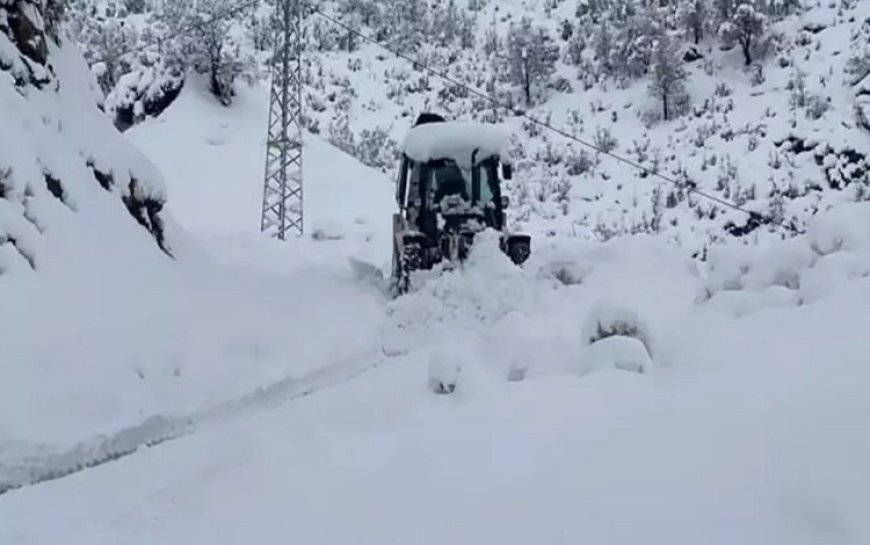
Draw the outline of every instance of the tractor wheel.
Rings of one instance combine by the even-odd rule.
[[[423,268],[423,256],[422,249],[418,243],[406,243],[401,254],[394,241],[393,250],[393,264],[392,268],[391,291],[395,297],[406,294],[410,289],[410,273]]]
[[[406,293],[407,293],[409,285],[409,278],[406,270],[403,265],[403,260],[400,255],[395,240],[393,243],[392,262],[391,285],[391,292],[393,297],[397,297]]]

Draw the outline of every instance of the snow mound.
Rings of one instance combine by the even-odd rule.
[[[815,217],[808,230],[807,235],[811,248],[820,255],[826,255],[839,250],[865,250],[870,248],[870,204],[863,202],[859,203],[840,203],[830,209],[820,213]]]
[[[507,151],[510,143],[506,130],[497,125],[465,121],[450,121],[421,124],[410,129],[403,144],[403,151],[411,159],[418,162],[425,162],[438,159],[451,159],[463,167],[470,167],[472,162],[472,153],[477,149],[476,162],[494,155],[507,163],[508,159]]]
[[[757,292],[752,292],[744,290],[727,290],[716,293],[705,303],[706,307],[736,318],[746,316],[765,309],[784,308],[798,306],[802,301],[800,292],[781,286],[771,286]]]
[[[460,374],[463,367],[462,362],[455,353],[448,353],[442,350],[437,350],[430,358],[428,372],[428,387],[433,393],[440,394],[448,394],[453,393],[458,383]]]
[[[396,310],[405,313],[410,319],[424,311],[431,319],[441,321],[465,317],[481,321],[494,321],[514,310],[526,307],[530,296],[528,282],[521,269],[515,266],[499,247],[499,234],[489,230],[477,235],[474,245],[467,259],[455,269],[424,272],[419,276],[419,289],[397,301]]]
[[[839,203],[815,216],[806,234],[800,237],[763,246],[722,245],[712,249],[708,257],[708,263],[705,300],[712,306],[722,309],[735,316],[741,316],[765,308],[811,303],[840,290],[847,289],[852,281],[870,276],[870,203]],[[742,292],[727,295],[723,292]]]
[[[723,290],[744,290],[761,291],[773,286],[779,286],[791,289],[798,289],[801,270],[811,265],[817,257],[803,239],[793,239],[775,244],[763,246],[723,245],[711,249],[707,264],[707,279],[706,286],[710,295]]]
[[[639,373],[644,373],[651,369],[653,363],[645,344],[635,337],[619,335],[614,335],[595,342],[588,346],[583,353],[583,367],[587,370],[612,368]]]
[[[645,321],[636,312],[608,301],[599,301],[593,308],[583,327],[583,339],[584,345],[591,345],[613,336],[630,337],[639,340],[645,347],[648,352],[653,353],[653,340],[650,330]]]

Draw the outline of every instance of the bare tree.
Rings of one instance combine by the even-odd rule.
[[[686,102],[687,96],[685,85],[687,74],[679,57],[676,45],[673,41],[666,37],[662,37],[657,42],[654,50],[653,61],[650,72],[650,79],[648,89],[649,94],[661,101],[663,118],[667,121],[672,118],[677,111],[677,106]]]

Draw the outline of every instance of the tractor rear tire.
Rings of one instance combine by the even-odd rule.
[[[422,247],[417,243],[406,243],[401,253],[399,251],[395,241],[393,247],[393,271],[391,281],[391,291],[395,297],[403,295],[410,291],[410,276],[412,272],[423,268],[423,256]]]

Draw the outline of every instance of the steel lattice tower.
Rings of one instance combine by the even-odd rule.
[[[261,224],[261,230],[284,241],[288,232],[303,235],[302,123],[302,8],[303,0],[280,0],[276,7],[276,17],[277,27],[271,73],[270,107]]]

